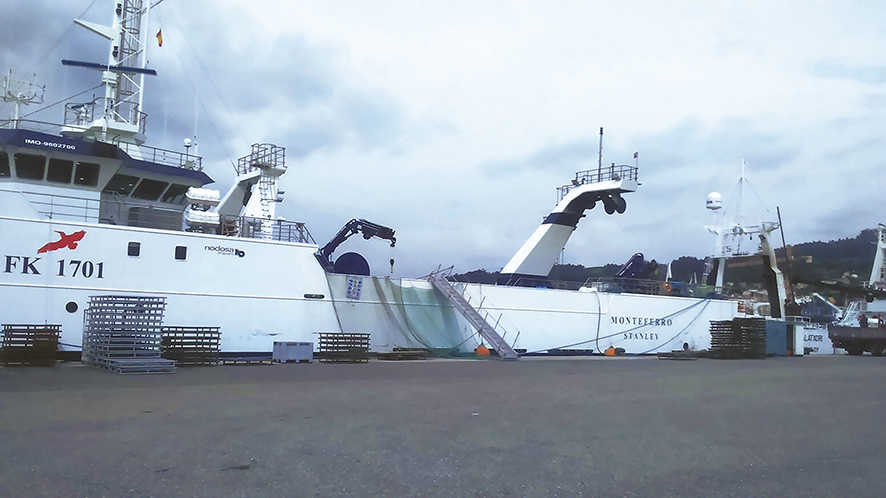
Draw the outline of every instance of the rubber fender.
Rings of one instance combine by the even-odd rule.
[[[611,214],[615,213],[616,209],[616,202],[609,196],[605,196],[601,199],[603,200],[604,208],[606,213],[611,215]]]
[[[618,194],[613,194],[612,198],[615,204],[615,209],[618,214],[623,214],[626,210],[626,200],[622,196]]]

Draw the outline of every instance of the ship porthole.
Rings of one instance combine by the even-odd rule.
[[[68,313],[74,313],[78,310],[78,306],[76,302],[71,301],[66,304],[65,308]]]

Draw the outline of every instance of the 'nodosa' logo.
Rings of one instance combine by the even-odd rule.
[[[233,255],[241,258],[245,257],[245,251],[238,249],[229,247],[217,246],[204,246],[204,250],[208,252],[213,252],[217,254],[224,255]]]

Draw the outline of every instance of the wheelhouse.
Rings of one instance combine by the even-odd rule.
[[[111,144],[58,136],[22,129],[0,130],[0,192],[19,194],[41,218],[177,230],[182,230],[182,214],[186,206],[186,193],[190,187],[201,187],[214,181],[202,171],[202,159],[198,156],[129,143]]]

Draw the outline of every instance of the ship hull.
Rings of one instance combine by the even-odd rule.
[[[314,257],[317,245],[291,243],[109,225],[6,217],[0,217],[0,323],[60,323],[64,348],[76,351],[81,343],[84,310],[94,295],[146,295],[167,297],[166,326],[220,326],[222,352],[271,352],[274,341],[316,341],[317,332],[356,331],[372,333],[372,350],[382,352],[402,347],[468,352],[481,343],[481,339],[450,303],[425,280],[326,274]],[[709,321],[731,319],[736,313],[736,302],[664,296],[574,291],[460,283],[455,285],[510,345],[527,353],[600,352],[611,345],[630,354],[648,354],[682,348],[703,349],[710,347]],[[62,235],[83,234],[75,244],[65,245]],[[130,255],[130,244],[139,244],[138,256]],[[176,259],[181,247],[185,247],[183,259]]]

